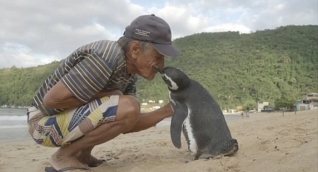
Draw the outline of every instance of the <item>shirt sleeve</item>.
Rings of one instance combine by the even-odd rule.
[[[61,80],[66,86],[74,95],[79,101],[86,103],[90,101],[92,97],[102,90],[107,83],[113,71],[112,65],[103,59],[98,57],[97,55],[89,55],[73,67]]]

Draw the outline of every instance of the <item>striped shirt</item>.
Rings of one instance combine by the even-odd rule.
[[[44,95],[59,81],[63,82],[66,87],[70,90],[79,101],[86,103],[90,101],[94,95],[95,95],[99,92],[117,89],[121,91],[126,95],[136,95],[136,90],[135,83],[137,80],[137,75],[129,75],[126,70],[125,54],[123,50],[116,41],[109,41],[103,40],[84,45],[76,50],[65,59],[61,61],[58,67],[44,82],[33,99],[33,105],[39,109],[44,115],[54,115],[62,112],[66,109],[48,109],[43,106]]]

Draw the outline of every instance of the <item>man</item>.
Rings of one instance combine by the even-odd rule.
[[[164,20],[154,15],[145,15],[137,17],[125,30],[124,35],[117,41],[98,41],[82,46],[61,62],[59,66],[54,72],[43,84],[38,91],[37,95],[33,99],[34,106],[29,108],[28,116],[29,132],[36,143],[46,146],[53,147],[60,147],[56,153],[51,157],[50,162],[54,170],[85,169],[86,165],[93,167],[100,165],[103,161],[97,159],[90,154],[95,145],[104,143],[114,138],[120,134],[141,131],[153,126],[162,120],[167,117],[172,116],[173,111],[169,104],[155,111],[148,113],[140,113],[140,104],[135,97],[136,92],[135,83],[137,74],[148,80],[153,79],[157,71],[155,67],[164,68],[164,56],[168,56],[173,57],[181,55],[180,51],[172,46],[170,27]]]

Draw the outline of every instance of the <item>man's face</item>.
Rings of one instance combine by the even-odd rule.
[[[135,66],[137,70],[137,74],[143,77],[148,80],[152,80],[155,76],[157,72],[157,71],[154,67],[156,66],[160,68],[163,68],[164,66],[164,56],[158,52],[155,48],[151,47],[149,49],[143,50],[142,50],[140,46],[140,50],[136,57],[135,62]]]

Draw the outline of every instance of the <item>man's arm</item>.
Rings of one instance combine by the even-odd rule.
[[[66,109],[78,107],[84,104],[83,102],[79,101],[67,87],[60,81],[59,81],[45,94],[43,102],[44,107],[49,109],[50,108],[62,109]]]
[[[44,99],[43,103],[46,108],[59,108],[64,109],[75,108],[85,104],[77,99],[69,89],[60,81],[48,91],[44,97]],[[163,107],[152,112],[142,113],[141,113],[138,121],[135,125],[134,128],[130,131],[128,133],[132,132],[136,132],[147,129],[154,126],[159,122],[165,118],[169,117],[173,115],[173,110],[170,104],[169,103]],[[112,90],[114,91],[104,92],[100,92],[95,95],[92,99],[100,98],[105,96],[116,95],[122,95],[122,93],[118,90]]]
[[[136,132],[147,129],[156,125],[156,124],[164,119],[173,115],[173,110],[170,104],[168,103],[163,107],[152,112],[145,113],[141,113],[138,121],[135,125],[133,129],[126,133]]]
[[[71,68],[71,70],[66,74],[46,93],[44,97],[43,104],[45,108],[66,109],[78,107],[89,102],[97,96],[99,99],[100,95],[99,94],[107,83],[110,76],[115,65],[99,57],[97,54],[93,53],[94,54],[85,54],[87,57]]]
[[[147,129],[156,125],[156,124],[164,119],[173,115],[173,110],[169,102],[168,104],[163,107],[152,112],[142,113],[139,115],[139,119],[135,125],[133,129],[126,133],[136,132]],[[129,95],[136,96],[136,87],[135,82],[137,81],[137,77],[134,77],[135,81],[128,86],[124,92],[124,95]]]
[[[44,97],[43,103],[44,107],[49,108],[64,109],[75,108],[85,104],[84,102],[79,101],[69,89],[60,81],[59,81],[48,91]],[[92,100],[103,97],[113,95],[122,95],[121,91],[117,90],[111,90],[113,91],[101,92],[97,93],[96,95],[92,97]]]

